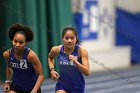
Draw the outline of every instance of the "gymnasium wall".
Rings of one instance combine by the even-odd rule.
[[[121,68],[128,67],[130,66],[131,62],[130,63],[131,57],[131,47],[129,46],[121,46],[117,47],[115,46],[116,38],[115,40],[116,28],[116,8],[116,4],[115,0],[84,0],[83,2],[79,3],[76,5],[80,4],[81,8],[75,11],[74,12],[76,23],[75,21],[77,28],[79,28],[79,25],[77,26],[77,24],[82,24],[80,26],[82,28],[86,25],[83,25],[85,21],[89,22],[89,26],[88,24],[89,29],[78,29],[79,30],[81,30],[80,35],[81,37],[83,32],[86,32],[84,33],[83,34],[89,34],[87,33],[91,34],[91,32],[90,28],[95,28],[97,29],[92,32],[97,34],[96,38],[87,38],[85,39],[81,38],[82,43],[81,44],[88,50],[89,54],[89,60],[91,71],[97,71],[104,70]],[[92,8],[88,8],[84,6],[88,5],[88,2],[94,2],[93,4],[94,8],[93,9],[91,4],[91,6],[88,6]],[[79,21],[78,17],[76,16],[80,15],[82,21]],[[77,2],[72,2],[74,3],[73,5]],[[123,58],[120,57],[124,56],[123,57]],[[74,7],[73,10],[75,9]],[[93,25],[96,24],[98,25]],[[80,23],[81,22],[83,23]],[[89,36],[90,37],[90,34]]]

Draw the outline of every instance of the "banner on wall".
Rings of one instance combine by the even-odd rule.
[[[96,0],[85,0],[84,2],[84,6],[85,7],[81,8],[80,12],[74,14],[76,28],[77,28],[80,41],[81,40],[96,40],[98,36],[97,37],[99,28],[98,26],[98,22],[99,23],[97,18],[98,16],[98,5]]]
[[[139,44],[140,36],[140,12],[134,13],[129,12],[131,11],[127,11],[123,9],[118,7],[116,10],[117,15],[116,24],[116,45],[118,46],[127,45],[131,45],[132,51],[131,49],[132,64],[140,64],[140,42]]]
[[[85,5],[85,10],[87,10],[83,12],[82,25],[81,36],[82,34],[81,38],[82,40],[89,39],[97,39],[98,25],[98,19],[96,19],[98,16],[98,12],[97,1],[93,0],[94,1],[90,0],[86,0]]]

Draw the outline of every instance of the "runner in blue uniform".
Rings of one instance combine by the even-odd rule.
[[[13,46],[12,48],[8,50],[3,53],[3,57],[4,57],[7,63],[6,72],[6,77],[7,79],[4,86],[4,91],[7,93],[41,93],[41,89],[40,88],[42,83],[44,79],[44,77],[41,63],[37,55],[31,49],[26,47],[27,42],[29,42],[33,40],[33,34],[32,30],[28,27],[21,24],[15,24],[11,26],[9,30],[9,37],[12,42]]]
[[[78,44],[78,38],[76,30],[74,27],[66,27],[63,29],[62,38],[65,44],[61,45],[52,47],[52,48],[48,56],[48,62],[52,79],[57,81],[55,89],[56,93],[84,93],[85,91],[85,83],[84,79],[83,74],[87,76],[89,75],[89,70],[88,55],[87,50],[82,47]],[[56,72],[54,68],[55,68],[54,63],[54,59],[57,55],[59,63],[60,69],[60,74],[57,72]]]

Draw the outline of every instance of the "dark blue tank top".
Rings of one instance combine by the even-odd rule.
[[[17,60],[14,55],[14,49],[13,47],[10,51],[10,55],[9,66],[12,68],[13,72],[12,83],[14,87],[20,90],[26,91],[31,90],[32,90],[37,80],[37,76],[38,77],[36,73],[33,68],[32,64],[28,62],[27,57],[30,50],[30,49],[26,47],[24,50],[24,52],[23,56],[21,60]]]
[[[73,65],[73,63],[70,59],[69,61],[68,55],[64,53],[64,45],[63,45],[60,50],[60,52],[58,56],[58,59],[60,67],[60,77],[57,83],[58,84],[62,84],[64,85],[66,89],[74,89],[72,88],[80,89],[84,89],[85,87],[85,82],[82,74],[78,69],[74,63]],[[78,53],[79,45],[77,44],[76,43],[75,48],[71,55],[73,55],[77,58],[78,62],[82,63],[81,62],[81,60],[78,56]]]

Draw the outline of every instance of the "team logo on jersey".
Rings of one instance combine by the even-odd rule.
[[[73,61],[74,60],[66,60],[58,62],[62,65],[67,65],[76,66]],[[78,59],[77,55],[76,57],[75,55],[76,61]]]
[[[10,59],[13,60],[13,58]]]
[[[17,62],[10,62],[10,66],[14,68],[27,69],[28,68],[27,63],[28,62],[24,59],[20,60],[19,63]]]

